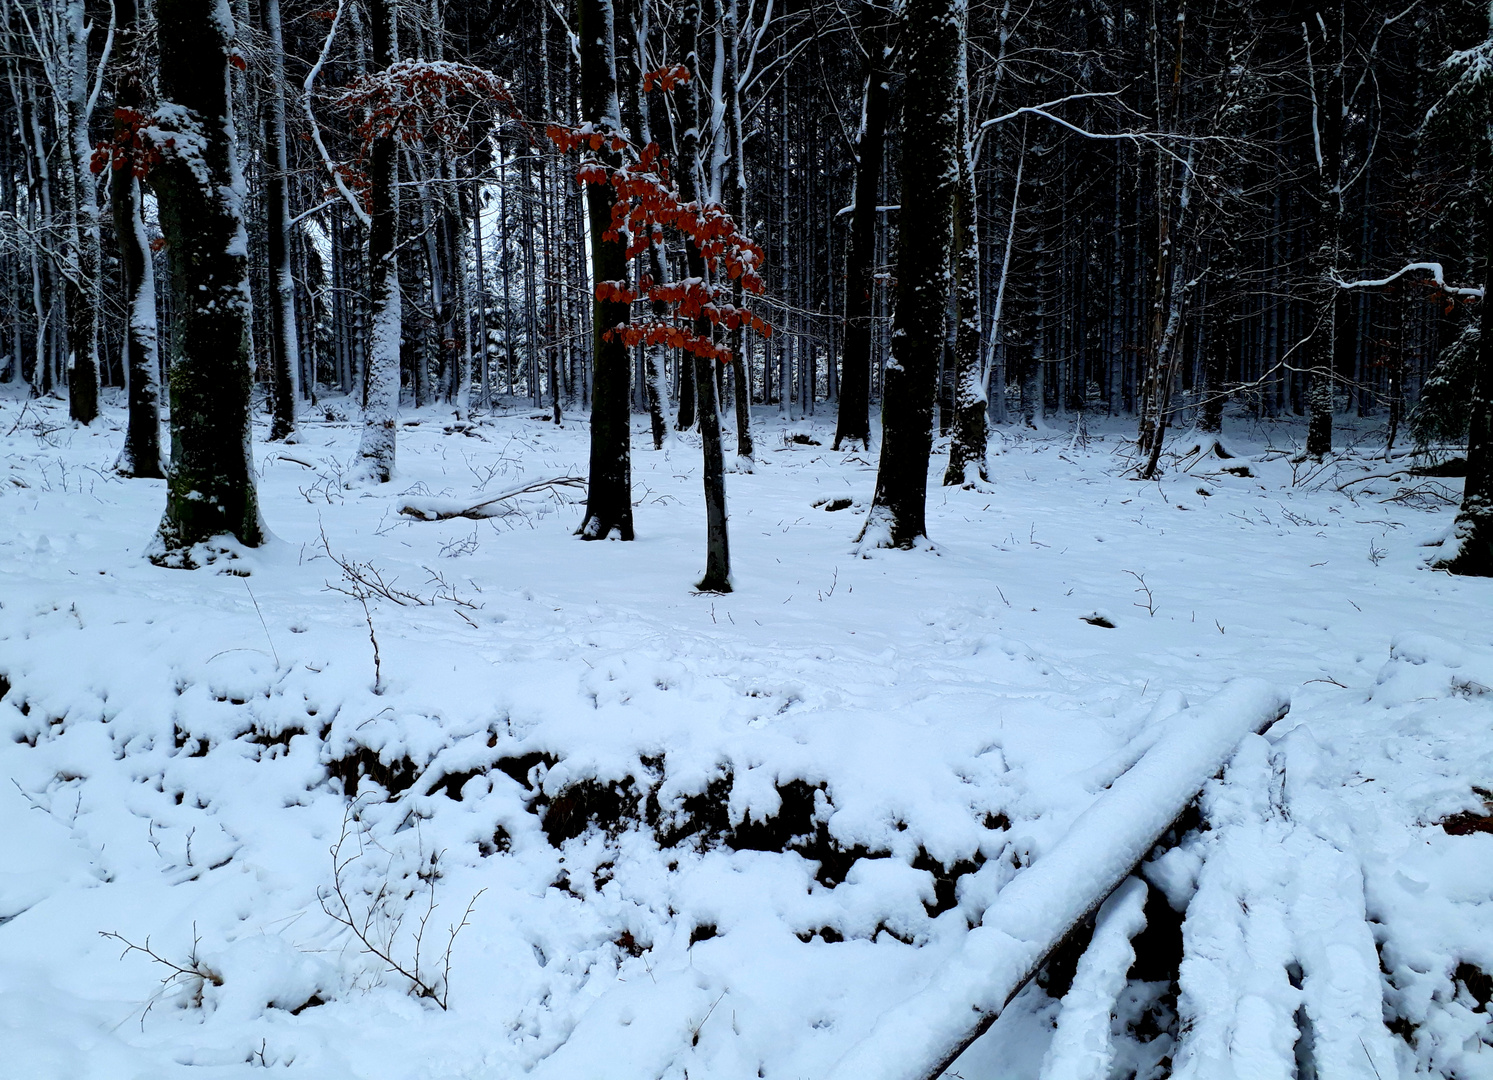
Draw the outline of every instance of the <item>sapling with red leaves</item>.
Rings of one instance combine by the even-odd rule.
[[[696,198],[691,174],[685,169],[677,180],[656,142],[639,148],[625,135],[614,107],[589,113],[593,118],[574,128],[551,123],[546,132],[561,150],[583,154],[576,178],[587,190],[593,225],[593,262],[596,271],[594,317],[598,373],[595,410],[602,408],[602,357],[616,352],[623,375],[621,401],[626,403],[626,348],[640,344],[677,348],[694,359],[705,467],[707,518],[707,570],[698,586],[702,591],[725,592],[731,590],[719,417],[711,363],[730,363],[732,351],[718,340],[717,332],[747,328],[769,337],[771,328],[750,310],[733,302],[732,282],[755,296],[765,291],[760,274],[765,255],[720,205]],[[690,276],[678,281],[662,282],[643,272],[635,281],[625,277],[627,262],[663,241],[669,231],[684,238]],[[590,538],[608,535],[614,526],[597,514],[597,429],[593,412],[593,493],[581,534]],[[644,89],[672,90],[690,80],[689,69],[677,64],[644,74]],[[581,34],[582,40],[610,41],[610,19],[604,11],[605,34]],[[625,476],[626,441],[611,454],[624,464],[618,472]],[[626,531],[616,529],[625,538],[631,535],[629,502]],[[603,70],[615,69],[608,48]],[[634,317],[634,305],[643,305],[642,313]],[[615,80],[609,101],[615,106]],[[583,88],[586,80],[583,48]]]

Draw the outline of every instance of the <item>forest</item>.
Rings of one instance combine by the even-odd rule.
[[[19,1080],[96,1076],[543,1077],[955,1080],[1493,1077],[1493,322],[1493,8],[1461,0],[0,0],[0,771],[0,1058]]]

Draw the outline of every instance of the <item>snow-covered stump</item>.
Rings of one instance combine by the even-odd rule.
[[[829,1074],[829,1080],[926,1080],[940,1075],[995,1019],[1070,932],[1086,920],[1133,871],[1203,787],[1228,762],[1243,739],[1266,730],[1289,710],[1287,698],[1260,680],[1235,679],[1205,704],[1177,713],[1151,748],[1076,820],[1062,841],[1004,888],[985,913],[981,926],[970,932],[961,954],[916,993],[879,1017],[871,1035],[843,1057]]]

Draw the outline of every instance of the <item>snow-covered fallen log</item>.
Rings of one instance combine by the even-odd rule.
[[[576,476],[561,476],[533,482],[495,495],[485,497],[475,502],[449,498],[407,496],[399,503],[398,513],[427,521],[445,520],[460,517],[480,519],[502,516],[508,509],[499,504],[519,496],[567,488],[583,488],[586,482],[584,478]]]
[[[920,1080],[936,1077],[988,1027],[1066,935],[1092,914],[1131,873],[1209,779],[1220,771],[1245,736],[1261,733],[1288,711],[1287,698],[1260,680],[1234,680],[1205,704],[1179,713],[1167,721],[1167,732],[1078,819],[1059,843],[1001,890],[958,957],[919,991],[878,1018],[871,1035],[846,1054],[833,1069],[828,1080]]]

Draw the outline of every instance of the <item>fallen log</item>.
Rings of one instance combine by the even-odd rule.
[[[578,488],[585,486],[585,479],[577,476],[564,476],[537,481],[470,503],[454,499],[429,497],[406,497],[399,506],[398,513],[421,520],[432,521],[459,518],[481,519],[501,516],[506,510],[498,506],[501,502],[522,495],[565,487]]]
[[[1065,837],[1001,890],[957,957],[916,994],[881,1015],[870,1036],[851,1049],[833,1068],[826,1080],[935,1080],[986,1030],[1065,938],[1092,916],[1121,883],[1131,875],[1209,780],[1221,770],[1245,737],[1262,733],[1288,712],[1289,704],[1281,694],[1258,679],[1234,680],[1208,702],[1167,719],[1167,731],[1074,822]]]

